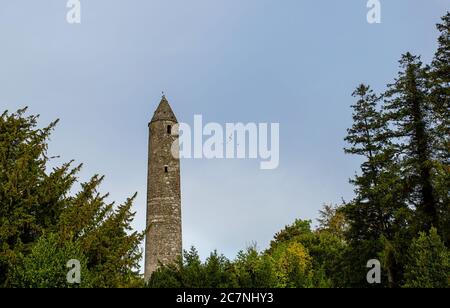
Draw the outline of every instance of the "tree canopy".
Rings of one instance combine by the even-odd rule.
[[[139,245],[144,233],[132,232],[131,225],[134,215],[131,209],[135,195],[118,207],[106,201],[107,195],[101,195],[98,191],[103,177],[95,175],[87,182],[81,184],[81,189],[76,193],[72,193],[78,180],[77,175],[82,165],[72,167],[72,161],[49,170],[49,164],[52,158],[48,156],[48,140],[58,120],[43,128],[38,128],[38,116],[26,116],[26,108],[13,113],[4,112],[0,118],[0,285],[4,287],[44,287],[67,286],[66,277],[68,270],[65,266],[70,259],[78,259],[82,264],[84,280],[81,286],[104,287],[127,287],[139,282],[139,261],[141,257]]]

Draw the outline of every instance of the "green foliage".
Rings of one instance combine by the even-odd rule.
[[[189,251],[184,251],[183,257],[178,259],[175,263],[162,266],[152,275],[147,285],[150,288],[181,288],[214,288],[237,287],[236,278],[233,266],[227,258],[214,252],[209,256],[205,262],[201,261],[197,251],[193,246]]]
[[[333,234],[343,240],[348,229],[347,219],[343,211],[343,208],[338,206],[334,206],[331,204],[324,204],[323,209],[319,211],[319,217],[317,220],[319,224],[318,231],[320,231]]]
[[[234,267],[239,287],[246,288],[257,288],[280,287],[276,278],[276,270],[272,258],[268,255],[258,253],[255,247],[250,247],[245,251],[239,252],[234,263]]]
[[[313,273],[311,256],[305,247],[300,242],[292,241],[288,243],[278,245],[274,252],[274,257],[276,272],[278,280],[278,287],[300,288],[303,287],[313,287]]]
[[[83,255],[82,250],[78,244],[70,241],[61,242],[60,238],[54,234],[40,237],[30,253],[12,270],[12,286],[22,288],[60,288],[83,287],[92,287],[91,275],[87,267],[87,258]],[[80,270],[82,279],[80,284],[68,284],[66,275],[69,270],[66,266],[67,262],[72,259],[80,261],[81,268]]]
[[[441,163],[448,165],[450,162],[450,101],[450,18],[450,11],[442,18],[442,22],[436,26],[440,33],[438,40],[438,48],[433,59],[429,73],[429,83],[431,104],[433,113],[433,120],[435,124],[433,128],[434,136],[436,141],[433,145],[437,155],[436,156]]]
[[[362,156],[361,172],[350,181],[355,187],[356,198],[344,206],[343,211],[349,225],[346,235],[349,244],[344,261],[346,284],[353,286],[365,286],[363,268],[368,259],[379,258],[384,268],[383,286],[397,287],[404,284],[411,242],[417,233],[435,228],[447,244],[449,243],[450,210],[449,195],[449,110],[449,97],[450,13],[446,14],[438,28],[441,33],[438,41],[439,47],[431,66],[424,66],[419,57],[408,53],[404,54],[400,61],[400,72],[395,80],[382,95],[375,95],[368,86],[360,85],[353,95],[359,99],[354,106],[353,125],[349,130],[346,139],[350,146],[346,149],[347,153]]]
[[[313,285],[312,278],[311,259],[305,248],[298,243],[292,243],[285,248],[280,246],[277,250],[277,259],[272,258],[269,254],[259,253],[254,247],[250,247],[246,250],[238,253],[236,259],[232,262],[214,252],[202,263],[197,252],[193,247],[189,252],[185,251],[182,259],[175,263],[160,267],[152,276],[147,285],[151,288],[168,287],[197,288],[205,287],[210,288],[259,288],[282,287],[309,287]]]
[[[413,240],[408,252],[408,260],[405,271],[405,283],[402,287],[409,288],[450,288],[450,250],[446,248],[438,234],[436,229],[432,228],[429,233],[421,232],[418,238]]]
[[[398,227],[405,225],[402,217],[396,214],[406,208],[402,201],[402,185],[395,170],[397,169],[392,143],[387,138],[387,126],[381,111],[381,96],[374,94],[370,87],[362,84],[358,86],[353,95],[358,101],[352,106],[354,110],[353,117],[354,122],[345,139],[349,145],[345,150],[346,153],[361,156],[363,160],[361,167],[361,172],[350,181],[355,187],[356,198],[345,205],[341,210],[349,225],[345,232],[345,237],[350,245],[345,254],[345,260],[342,266],[345,271],[345,284],[352,286],[360,286],[365,284],[366,261],[376,258],[381,251],[380,238],[385,237],[390,237]]]
[[[436,182],[435,190],[438,197],[438,210],[439,222],[438,231],[447,245],[450,246],[450,195],[447,190],[450,186],[450,92],[450,11],[442,19],[441,23],[437,25],[440,35],[438,39],[438,47],[433,60],[429,74],[429,83],[433,122],[432,132],[434,141],[432,145],[435,159]]]
[[[227,287],[238,288],[302,288],[339,286],[339,263],[346,245],[341,238],[326,231],[311,231],[310,221],[297,220],[291,225],[287,226],[275,236],[270,249],[261,253],[254,246],[239,252],[235,260],[231,261],[214,251],[204,262],[201,261],[197,251],[193,248],[189,251],[185,251],[183,255],[177,262],[160,267],[151,277],[147,286],[151,288],[168,287],[199,288],[199,287],[218,288]]]
[[[301,236],[310,235],[311,233],[311,220],[303,220],[297,219],[292,225],[288,225],[274,236],[274,240],[271,242],[269,252],[279,243],[287,242],[297,238]]]
[[[4,112],[0,118],[0,265],[0,285],[8,285],[9,270],[18,262],[21,255],[31,252],[33,243],[42,235],[45,230],[52,230],[57,222],[57,217],[61,214],[63,200],[76,179],[73,174],[78,171],[78,167],[71,170],[68,164],[55,168],[50,172],[46,173],[46,166],[49,160],[47,153],[47,140],[57,121],[51,123],[48,127],[40,129],[36,128],[38,116],[25,116],[26,108],[13,113]]]
[[[72,161],[47,171],[50,159],[47,154],[48,141],[57,121],[44,128],[37,128],[38,116],[25,116],[26,108],[11,114],[5,111],[0,118],[0,286],[17,286],[60,287],[65,285],[61,280],[67,273],[65,258],[72,254],[79,255],[85,262],[90,287],[117,287],[138,286],[141,280],[138,270],[138,265],[141,255],[139,244],[143,237],[143,233],[132,232],[130,225],[134,216],[131,208],[134,196],[118,207],[105,202],[107,195],[100,195],[97,190],[103,178],[96,175],[88,182],[81,185],[81,191],[71,196],[80,166],[72,168]],[[47,237],[43,234],[52,234]]]
[[[323,213],[328,212],[326,220],[322,217],[319,229],[315,231],[311,231],[311,221],[296,220],[293,225],[287,227],[276,235],[274,241],[271,242],[271,246],[267,253],[273,256],[277,264],[284,258],[283,254],[291,254],[296,251],[298,260],[304,259],[305,265],[301,266],[307,270],[297,278],[290,281],[297,281],[297,287],[325,287],[340,286],[342,273],[341,269],[342,257],[347,245],[341,234],[333,232],[336,226],[335,222],[339,222],[339,231],[346,223],[342,219],[340,208],[335,208],[331,211],[329,206],[325,205]],[[299,280],[304,282],[299,284]]]
[[[395,152],[399,160],[402,181],[407,195],[404,202],[410,207],[417,209],[415,213],[415,225],[417,230],[427,230],[438,224],[436,194],[433,182],[433,168],[432,153],[433,135],[431,129],[433,116],[429,113],[431,109],[427,86],[427,69],[423,67],[420,57],[407,53],[400,60],[401,70],[394,84],[390,86],[385,94],[386,100],[384,106],[385,118],[389,126],[388,137],[394,145]]]
[[[205,279],[206,277],[205,283],[208,287],[212,288],[216,288],[237,287],[236,278],[232,263],[226,258],[222,255],[218,255],[217,251],[214,251],[207,259],[204,266]]]
[[[450,182],[450,169],[449,165],[445,165],[440,163],[436,163],[436,171],[435,188],[436,192],[439,197],[438,211],[439,221],[438,229],[439,233],[447,246],[450,247],[450,196],[449,192]]]
[[[131,223],[135,214],[131,209],[135,195],[124,203],[115,208],[113,203],[106,203],[105,200],[108,195],[100,195],[97,190],[104,177],[94,176],[89,182],[82,184],[82,191],[67,202],[59,223],[59,233],[64,239],[77,241],[87,256],[89,268],[93,275],[93,284],[98,287],[107,287],[111,286],[122,287],[135,284],[139,276],[138,269],[141,256],[139,245],[143,238],[143,233],[132,232]]]
[[[182,283],[182,278],[179,269],[182,262],[181,258],[177,262],[163,266],[161,266],[158,270],[153,273],[150,279],[146,285],[147,288],[180,288],[185,286]]]

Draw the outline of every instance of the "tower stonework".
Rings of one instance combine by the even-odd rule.
[[[158,268],[159,264],[166,264],[173,261],[182,254],[181,202],[180,179],[180,162],[179,157],[172,156],[172,146],[179,152],[178,137],[178,133],[175,126],[178,122],[165,96],[163,96],[160,103],[153,116],[149,124],[148,172],[147,195],[147,230],[145,248],[145,271],[144,276],[146,280],[150,279],[151,274]]]

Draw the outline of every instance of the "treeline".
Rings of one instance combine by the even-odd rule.
[[[153,274],[147,286],[153,288],[222,288],[226,287],[235,288],[289,288],[302,287],[306,288],[321,287],[334,287],[334,282],[340,279],[333,274],[338,273],[338,268],[345,246],[344,240],[327,228],[312,232],[309,221],[298,220],[292,225],[287,227],[276,235],[269,248],[266,252],[261,253],[257,251],[256,247],[250,247],[243,251],[239,252],[235,260],[231,261],[216,252],[211,253],[205,262],[201,261],[195,248],[184,252],[183,257],[173,264],[163,266]]]
[[[449,286],[450,270],[448,249],[450,242],[450,167],[449,163],[450,143],[450,13],[446,13],[437,27],[439,31],[438,48],[430,65],[424,65],[418,56],[406,53],[400,59],[400,72],[384,93],[376,94],[366,85],[360,85],[353,94],[357,101],[354,105],[353,126],[349,129],[346,139],[349,145],[345,150],[349,154],[361,156],[363,160],[360,173],[351,181],[355,188],[356,198],[342,207],[349,226],[346,237],[349,248],[346,258],[351,264],[362,265],[368,259],[376,257],[382,261],[385,275],[385,286],[394,287],[404,286],[413,287],[440,287]],[[350,275],[348,281],[349,286],[358,286],[364,283],[362,274],[355,270],[356,276]]]
[[[298,221],[278,234],[267,251],[259,253],[253,248],[241,253],[231,262],[214,253],[202,264],[194,249],[173,265],[163,267],[153,275],[149,283],[150,287],[170,286],[183,287],[198,287],[203,283],[210,287],[228,286],[233,287],[368,287],[367,274],[367,262],[375,258],[381,263],[382,277],[380,287],[450,287],[450,167],[449,163],[450,141],[450,15],[448,12],[437,26],[439,33],[438,48],[431,64],[424,65],[418,56],[407,53],[401,57],[399,74],[383,93],[377,94],[368,85],[360,84],[353,94],[356,101],[353,106],[353,125],[348,131],[346,153],[362,157],[361,170],[351,181],[355,188],[355,198],[335,208],[326,206],[322,214],[320,228],[312,232],[307,221]]]
[[[312,230],[310,221],[297,220],[276,235],[267,250],[259,252],[253,247],[243,251],[232,261],[214,251],[207,260],[201,261],[195,249],[188,250],[176,263],[160,267],[146,285],[138,269],[143,252],[138,248],[145,234],[131,230],[134,214],[131,209],[134,196],[117,206],[106,201],[107,196],[98,193],[103,177],[96,175],[77,189],[78,174],[81,167],[70,162],[49,170],[48,141],[57,121],[44,128],[37,128],[38,116],[26,116],[26,108],[13,113],[5,112],[0,116],[0,287],[256,287],[450,287],[450,167],[449,163],[450,61],[450,13],[446,13],[438,27],[439,32],[438,47],[432,63],[424,65],[418,56],[407,53],[400,59],[400,72],[384,93],[377,94],[367,85],[359,85],[354,93],[353,124],[346,137],[348,154],[362,157],[361,169],[351,181],[355,188],[355,199],[337,206],[326,205],[321,212],[318,229]],[[381,265],[381,284],[370,285],[367,281],[367,261],[378,258]],[[67,283],[67,261],[78,259],[81,265],[81,284]]]

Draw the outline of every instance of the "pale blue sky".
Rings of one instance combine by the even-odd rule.
[[[408,51],[422,55],[429,62],[436,46],[437,33],[434,26],[450,7],[450,0],[382,0],[382,24],[371,25],[366,22],[366,0],[325,1],[311,0],[130,0],[82,0],[82,24],[73,26],[66,22],[66,0],[0,0],[0,109],[14,109],[28,105],[31,113],[41,113],[43,124],[60,117],[61,121],[52,139],[49,153],[62,156],[58,163],[72,159],[86,163],[81,175],[83,181],[96,172],[107,176],[102,191],[111,193],[111,200],[121,201],[136,191],[140,193],[135,206],[137,212],[135,227],[143,230],[145,221],[147,125],[160,98],[161,91],[165,91],[179,120],[190,123],[194,114],[202,114],[204,121],[224,122],[279,122],[281,133],[281,155],[279,168],[271,171],[260,170],[258,161],[238,160],[230,161],[182,160],[182,197],[184,246],[196,245],[203,257],[216,248],[230,257],[255,240],[261,249],[266,248],[274,233],[297,218],[315,219],[323,202],[339,203],[341,198],[350,199],[353,191],[347,180],[358,169],[358,159],[343,154],[343,138],[351,122],[351,92],[358,83],[367,82],[379,91],[395,77],[401,53]]]

